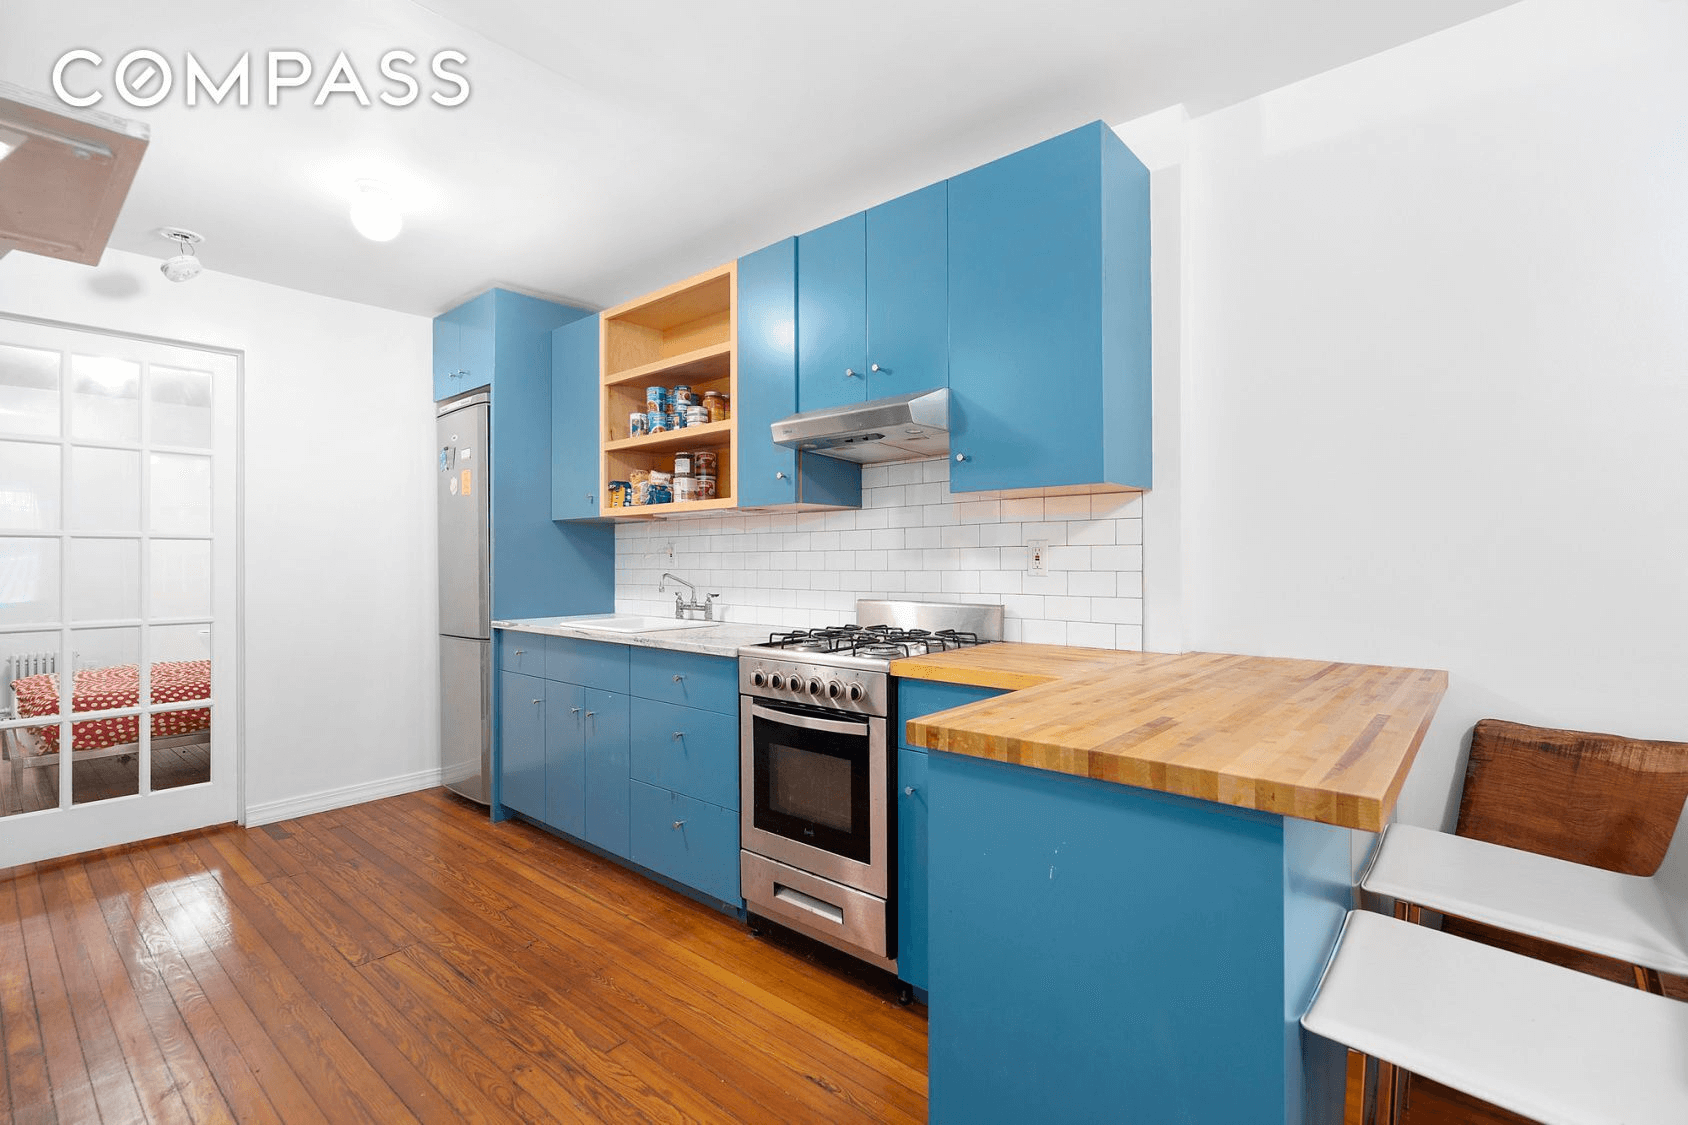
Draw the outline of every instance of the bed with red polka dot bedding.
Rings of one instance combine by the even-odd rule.
[[[139,671],[136,663],[77,670],[73,680],[73,713],[123,709],[137,706],[140,700]],[[151,698],[154,703],[179,702],[210,698],[210,660],[153,663],[151,667]],[[72,723],[72,744],[76,751],[97,750],[139,741],[139,716],[131,715]],[[57,673],[43,673],[12,680],[20,718],[40,717],[51,721],[59,711],[59,686]],[[154,713],[150,730],[154,739],[190,734],[210,728],[212,714],[208,708]],[[57,753],[60,726],[50,722],[33,730],[35,748],[39,754]]]

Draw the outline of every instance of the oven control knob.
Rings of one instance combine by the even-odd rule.
[[[865,694],[865,690],[862,684],[858,682],[853,682],[847,687],[848,697],[851,702],[857,702],[861,701]]]
[[[766,686],[767,682],[767,677],[763,671],[759,669],[753,672],[751,676],[751,682],[755,687],[760,688]]]
[[[818,678],[811,678],[808,682],[807,687],[808,693],[813,696],[820,696],[823,692],[824,686]]]
[[[768,677],[768,686],[776,690],[781,689],[784,685],[784,678],[779,672],[773,672]]]
[[[826,694],[831,699],[839,699],[844,693],[844,686],[837,680],[830,680],[826,686]]]

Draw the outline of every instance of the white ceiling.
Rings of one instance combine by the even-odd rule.
[[[97,108],[148,122],[154,135],[111,245],[167,258],[157,227],[176,224],[203,232],[206,267],[304,290],[431,316],[494,283],[603,307],[1099,117],[1115,124],[1182,102],[1196,115],[1335,67],[1502,7],[1511,0],[740,0],[289,0],[281,2],[0,0],[0,79],[46,92],[53,62],[69,48],[91,48],[106,57],[102,71],[71,71],[82,87],[107,91]],[[379,55],[390,49],[462,49],[473,94],[461,108],[360,106],[344,95],[317,109],[310,98],[338,51],[346,51],[366,84],[380,89]],[[310,87],[283,93],[281,107],[186,106],[180,94],[188,51],[217,77],[242,53],[303,49],[318,67]],[[156,109],[134,109],[115,98],[110,75],[118,56],[144,46],[171,60],[178,86]],[[371,244],[350,230],[345,200],[356,178],[375,177],[393,186],[408,216],[396,241]]]

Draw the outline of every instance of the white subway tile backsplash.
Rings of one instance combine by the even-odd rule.
[[[981,492],[951,494],[948,489],[950,461],[941,459],[863,467],[863,509],[840,512],[751,512],[617,525],[616,608],[622,612],[672,613],[672,595],[655,592],[661,572],[671,571],[721,594],[718,604],[726,620],[774,628],[831,625],[853,620],[857,598],[886,596],[1003,604],[1007,640],[1106,647],[1142,648],[1142,493],[1115,493],[1062,496]],[[1048,575],[1028,576],[1026,542],[1037,538],[1050,543]]]

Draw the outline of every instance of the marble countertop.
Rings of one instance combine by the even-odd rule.
[[[766,640],[770,632],[768,627],[741,623],[725,622],[701,627],[653,630],[633,633],[613,632],[570,624],[568,618],[547,617],[527,619],[495,620],[491,622],[492,628],[633,646],[735,658],[740,647]]]

